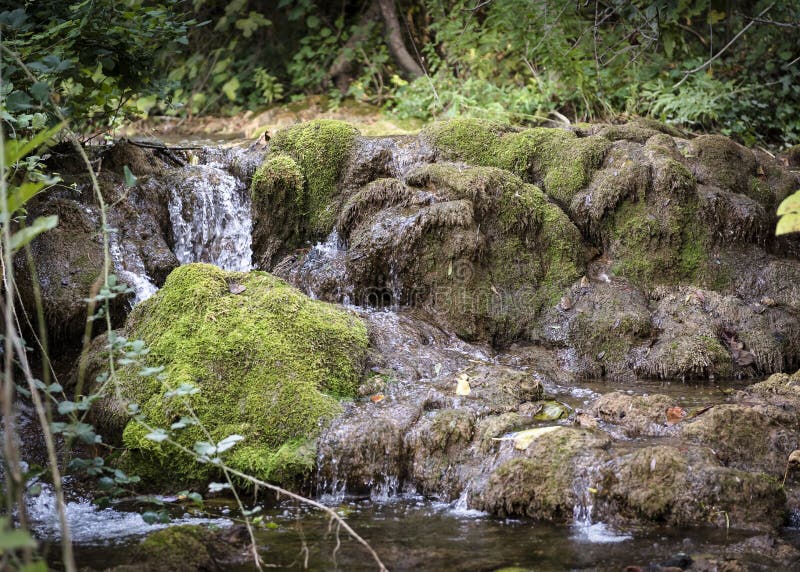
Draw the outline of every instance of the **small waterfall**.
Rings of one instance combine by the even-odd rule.
[[[584,474],[577,477],[573,486],[577,499],[573,511],[573,525],[574,533],[573,538],[578,541],[593,543],[616,543],[633,539],[631,535],[615,531],[603,522],[594,522],[592,516],[594,505],[593,493],[591,489],[591,479],[589,475]]]
[[[152,281],[145,270],[144,263],[137,253],[126,252],[123,256],[122,246],[116,232],[110,234],[109,248],[111,257],[116,274],[121,282],[123,282],[133,289],[134,293],[132,304],[135,305],[147,299],[157,292],[158,288]]]
[[[248,193],[244,182],[225,171],[221,165],[213,163],[186,167],[184,177],[172,194],[168,206],[173,233],[174,252],[180,263],[207,262],[232,271],[246,271],[251,269],[252,253],[251,231],[252,223]]]

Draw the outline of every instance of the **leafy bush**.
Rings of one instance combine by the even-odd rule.
[[[180,0],[164,0],[157,2],[142,0],[114,0],[74,1],[45,0],[27,3],[22,7],[0,13],[3,38],[3,63],[4,81],[0,95],[0,114],[11,137],[20,131],[26,133],[60,122],[52,106],[58,105],[62,115],[70,120],[71,130],[86,133],[102,131],[121,122],[134,109],[130,104],[132,98],[146,90],[155,90],[163,80],[157,61],[187,42],[186,33],[192,22],[182,14]]]

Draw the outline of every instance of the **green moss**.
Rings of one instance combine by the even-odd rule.
[[[349,313],[328,304],[312,300],[284,282],[264,272],[232,273],[204,263],[181,266],[170,274],[163,289],[133,311],[125,330],[129,339],[143,338],[150,348],[149,364],[165,366],[166,386],[174,388],[183,383],[195,384],[202,391],[190,398],[192,407],[215,441],[234,433],[247,437],[228,453],[226,459],[231,466],[263,479],[287,481],[313,465],[309,442],[315,438],[323,424],[341,410],[336,398],[356,395],[367,344],[367,332],[362,322]],[[209,465],[199,465],[188,457],[145,438],[146,430],[133,420],[124,429],[123,442],[130,449],[128,457],[138,474],[152,474],[177,481],[204,480],[215,472]],[[154,377],[140,378],[135,371],[121,371],[121,389],[124,399],[137,402],[151,425],[167,428],[187,413],[181,399],[165,399],[163,383]],[[175,432],[181,442],[190,447],[197,440],[209,440],[197,426]],[[233,283],[245,288],[236,296],[229,291]]]
[[[490,167],[460,167],[444,164],[433,164],[425,167],[409,178],[409,183],[423,188],[432,187],[447,193],[447,204],[454,207],[466,202],[471,208],[451,209],[454,214],[443,225],[441,217],[429,225],[413,255],[420,268],[420,277],[414,282],[418,287],[425,286],[435,293],[435,302],[445,314],[458,335],[470,339],[479,338],[488,333],[496,345],[503,346],[520,337],[545,305],[556,304],[566,287],[583,274],[586,254],[580,232],[558,206],[552,203],[540,189],[503,170]],[[465,269],[463,276],[454,269]]]
[[[305,178],[306,183],[300,196],[296,199],[302,215],[308,218],[309,228],[314,236],[324,236],[332,229],[336,214],[330,200],[339,192],[337,186],[359,133],[357,129],[345,122],[334,120],[316,120],[292,126],[277,132],[271,140],[270,150],[289,155],[297,162]]]
[[[253,249],[256,254],[254,262],[262,268],[271,268],[280,256],[305,245],[310,236],[308,212],[304,211],[306,207],[305,179],[299,166],[290,156],[282,154],[271,154],[254,173],[250,189],[253,215]]]
[[[474,119],[458,119],[445,122],[435,123],[422,131],[447,158],[482,166],[492,166],[507,170],[529,182],[541,183],[545,192],[563,205],[568,205],[575,193],[587,184],[592,174],[601,164],[611,144],[606,138],[592,136],[580,138],[571,132],[559,129],[541,128],[515,130],[509,126],[490,121]]]
[[[680,133],[677,129],[652,119],[638,118],[628,123],[619,125],[610,125],[601,129],[598,134],[612,141],[619,140],[628,140],[637,142],[642,144],[655,135],[666,134],[677,137],[681,137]]]
[[[657,197],[654,204],[647,201],[626,201],[604,223],[604,235],[615,261],[612,269],[614,273],[646,288],[659,284],[721,284],[718,274],[713,274],[708,261],[708,253],[711,241],[707,229],[696,222],[697,202],[694,198],[682,202],[663,202]]]
[[[182,525],[169,527],[155,532],[147,537],[140,546],[140,561],[145,563],[147,569],[156,572],[188,572],[203,569],[214,564],[213,558],[209,553],[206,546],[210,536],[207,530],[196,526]]]

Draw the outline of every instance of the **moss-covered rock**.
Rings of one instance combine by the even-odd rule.
[[[593,430],[559,427],[534,440],[524,451],[524,456],[512,458],[493,471],[484,489],[476,494],[476,502],[482,510],[486,510],[502,517],[513,516],[525,516],[546,520],[567,521],[572,518],[575,505],[582,501],[583,490],[576,490],[576,478],[589,473],[589,467],[606,461],[605,450],[611,442],[607,434]]]
[[[448,164],[434,164],[419,169],[409,175],[406,183],[393,179],[377,180],[350,197],[339,219],[340,234],[349,247],[346,257],[347,273],[357,299],[374,306],[365,296],[385,292],[394,304],[428,307],[460,336],[469,339],[488,339],[497,345],[504,345],[523,336],[542,307],[557,302],[564,288],[582,274],[586,255],[579,232],[563,212],[538,189],[506,171],[489,167],[464,167]]]
[[[614,522],[639,521],[659,522],[675,526],[695,526],[710,525],[728,528],[770,529],[782,525],[785,509],[785,495],[779,480],[762,473],[751,473],[720,466],[710,451],[689,447],[678,448],[667,444],[636,449],[628,454],[617,454],[614,460],[602,469],[604,476],[598,488],[597,502],[599,515]]]
[[[631,395],[621,392],[610,392],[597,399],[592,405],[591,410],[601,421],[621,426],[625,434],[630,437],[647,436],[658,436],[677,431],[677,429],[670,429],[667,424],[667,410],[676,405],[675,401],[668,396],[659,394],[647,395]]]
[[[787,426],[775,419],[765,411],[752,406],[748,404],[725,404],[717,405],[690,423],[682,424],[681,435],[685,438],[713,449],[719,460],[727,465],[743,470],[764,472],[778,478],[783,476],[789,454],[796,448],[800,434],[796,429],[796,423]]]
[[[253,251],[258,259],[253,261],[259,268],[272,268],[277,258],[290,251],[304,246],[309,234],[307,226],[304,198],[305,177],[296,161],[287,155],[273,154],[268,157],[256,171],[253,177],[250,190],[251,194],[253,219]]]
[[[611,144],[606,138],[592,136],[580,138],[574,133],[566,130],[546,128],[516,129],[496,122],[474,119],[457,119],[430,125],[423,132],[422,136],[430,140],[440,151],[446,159],[463,161],[473,165],[490,166],[507,170],[519,176],[528,182],[539,184],[546,193],[563,205],[568,205],[577,191],[587,184],[594,170],[598,168]]]
[[[650,320],[651,314],[646,298],[639,290],[629,287],[621,287],[598,280],[590,280],[584,277],[570,288],[557,306],[550,307],[542,318],[538,334],[540,340],[550,344],[558,344],[570,348],[570,357],[566,364],[569,370],[580,377],[589,378],[608,377],[618,379],[630,377],[637,358],[637,350],[648,344],[652,331]]]
[[[119,390],[124,401],[138,403],[149,425],[168,428],[188,413],[182,398],[165,398],[165,391],[190,383],[201,391],[186,398],[205,429],[193,425],[174,433],[179,442],[191,448],[195,441],[220,440],[234,433],[246,438],[226,455],[227,464],[263,479],[287,483],[312,468],[316,452],[312,442],[322,426],[341,411],[337,398],[355,395],[365,358],[367,339],[365,326],[352,314],[322,302],[313,301],[284,282],[265,273],[233,273],[205,264],[191,264],[175,269],[160,292],[134,310],[123,331],[128,339],[143,339],[149,347],[148,365],[164,367],[165,380],[138,377],[137,371],[127,368],[120,372]],[[125,427],[123,435],[128,469],[152,481],[186,482],[206,479],[216,473],[211,465],[198,463],[169,446],[146,439],[148,429],[133,419]]]
[[[271,152],[284,154],[294,158],[305,179],[305,183],[299,193],[293,197],[300,215],[306,219],[310,238],[318,238],[326,235],[332,229],[337,213],[332,201],[339,191],[338,184],[359,133],[357,129],[346,122],[320,119],[292,126],[277,132],[272,139],[270,145]],[[284,161],[280,166],[283,171],[295,169]],[[291,180],[296,183],[296,174],[290,174]],[[260,191],[255,188],[253,192],[269,192],[269,188]]]

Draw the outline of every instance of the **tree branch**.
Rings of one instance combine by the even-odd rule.
[[[390,52],[397,63],[404,72],[413,78],[421,77],[425,73],[418,63],[409,53],[404,43],[398,16],[394,2],[394,0],[377,0],[379,4],[386,28],[387,34],[386,42]]]
[[[774,7],[775,2],[773,2],[763,10],[757,17],[753,19],[729,41],[726,45],[707,61],[701,65],[691,70],[684,72],[684,77],[672,87],[677,88],[685,82],[690,75],[706,68],[718,58],[732,45],[761,17]]]

